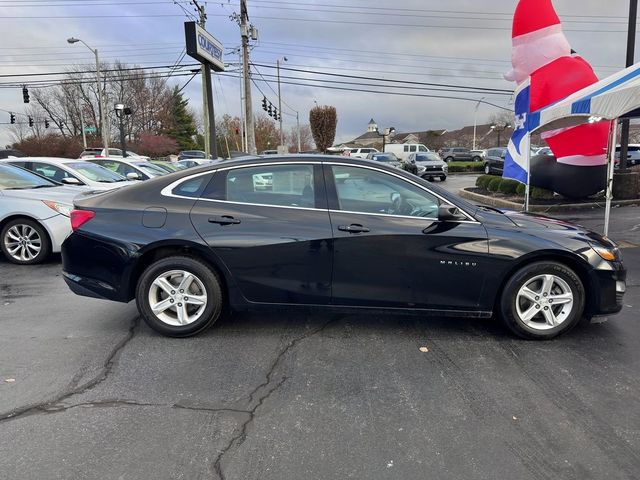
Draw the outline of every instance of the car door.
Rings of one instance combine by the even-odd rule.
[[[217,171],[204,193],[191,210],[191,219],[195,229],[227,267],[245,298],[252,302],[299,304],[328,304],[330,300],[332,257],[332,233],[327,206],[323,175],[320,162],[302,162],[281,164],[263,164],[223,169]]]
[[[437,220],[438,205],[445,202],[425,188],[398,175],[372,167],[327,163],[324,167],[334,244],[332,292],[332,302],[337,305],[418,308],[439,310],[448,309],[475,310],[478,306],[484,280],[488,247],[486,229],[471,218],[467,221],[441,222]]]

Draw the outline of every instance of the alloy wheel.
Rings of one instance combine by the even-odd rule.
[[[521,321],[531,329],[542,331],[554,328],[565,322],[569,317],[572,311],[574,303],[574,294],[566,281],[558,276],[550,274],[536,276],[526,281],[519,290],[516,296],[516,312]]]
[[[170,326],[184,326],[194,323],[201,317],[207,306],[208,297],[204,284],[197,276],[187,270],[171,270],[158,275],[151,284],[148,295],[149,308],[160,321]]]
[[[4,239],[4,243],[6,250],[11,257],[16,260],[22,262],[29,262],[33,260],[39,255],[42,250],[43,244],[43,240],[37,230],[29,225],[23,224],[16,224],[7,230]]]

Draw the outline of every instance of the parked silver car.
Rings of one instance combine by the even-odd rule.
[[[433,179],[437,177],[442,181],[446,180],[448,173],[448,166],[436,152],[420,152],[418,153],[412,153],[408,156],[408,160],[415,163],[417,167],[417,175],[429,181],[433,181]]]
[[[59,252],[62,242],[71,232],[70,214],[73,207],[73,199],[87,189],[86,187],[71,187],[61,186],[43,177],[21,168],[0,162],[0,249],[9,261],[19,264],[33,264],[42,262],[53,252]]]

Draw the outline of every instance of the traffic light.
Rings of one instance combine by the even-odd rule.
[[[26,103],[30,103],[30,99],[27,87],[25,86],[24,85],[22,90],[23,96],[23,102]]]
[[[278,120],[278,112],[277,108],[274,107],[273,111],[274,111],[273,119]]]
[[[263,96],[262,104],[263,110],[267,111],[267,102],[266,97]]]
[[[32,117],[30,115],[28,118],[28,123],[30,127],[33,127],[34,126],[34,122]]]
[[[12,113],[10,113],[10,124],[15,124],[16,122],[16,118],[14,114]]]
[[[273,107],[271,103],[270,103],[267,110],[268,111],[268,115],[271,116],[272,116],[273,112]]]
[[[45,128],[49,128],[50,125],[48,119],[46,119],[45,118],[44,123]]]

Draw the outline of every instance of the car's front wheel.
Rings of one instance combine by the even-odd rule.
[[[8,222],[2,229],[0,236],[1,240],[0,244],[2,251],[9,261],[18,264],[34,264],[42,262],[47,258],[51,251],[51,247],[48,235],[43,227],[35,221],[24,218],[20,218]]]
[[[489,175],[490,173],[491,175],[491,169],[488,163],[486,164],[485,165],[484,170],[485,174]]]
[[[443,176],[440,176],[440,181],[446,181],[446,177],[447,178],[445,175],[441,175]]]
[[[549,339],[569,331],[579,322],[583,315],[585,304],[585,289],[579,277],[571,268],[556,262],[538,262],[526,266],[517,271],[508,281],[502,294],[500,305],[502,319],[508,328],[518,336],[531,339]]]
[[[215,272],[199,261],[191,257],[175,256],[157,261],[147,268],[141,276],[137,286],[136,299],[138,308],[144,320],[151,328],[164,335],[175,337],[184,337],[196,334],[210,327],[221,316],[224,302],[220,280]]]

